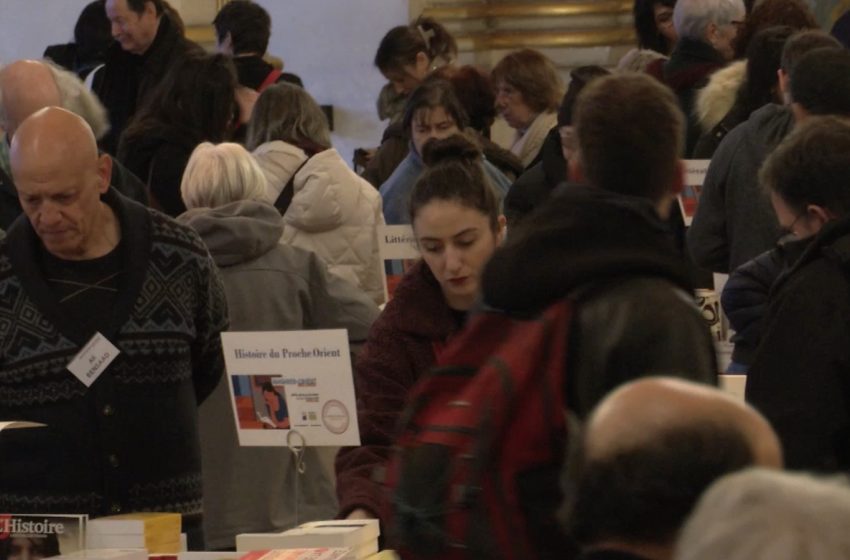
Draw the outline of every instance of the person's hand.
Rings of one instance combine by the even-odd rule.
[[[348,515],[346,519],[353,520],[361,520],[376,519],[377,517],[369,511],[363,508],[359,508],[354,510]]]

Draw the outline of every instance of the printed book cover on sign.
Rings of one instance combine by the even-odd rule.
[[[54,556],[73,553],[84,549],[86,515],[53,515],[0,513],[0,560],[38,560]]]
[[[313,331],[251,332],[226,332],[221,335],[233,411],[240,446],[326,446],[359,445],[360,441],[348,338],[346,330],[317,330]]]

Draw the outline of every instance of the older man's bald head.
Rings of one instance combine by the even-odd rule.
[[[52,169],[63,169],[68,170],[94,165],[98,158],[98,151],[96,141],[91,129],[83,119],[67,110],[56,107],[48,107],[35,112],[24,120],[18,128],[13,138],[10,152],[13,175],[17,176],[31,168]]]
[[[643,446],[672,431],[679,431],[708,424],[721,425],[740,432],[751,445],[755,461],[762,466],[781,467],[782,459],[779,440],[767,421],[752,407],[716,388],[672,378],[645,378],[625,385],[614,391],[597,406],[588,423],[584,451],[590,459],[607,456]]]
[[[12,173],[23,210],[47,250],[54,255],[69,260],[86,260],[105,255],[116,246],[120,237],[120,229],[113,211],[100,198],[109,189],[111,173],[111,160],[108,155],[99,156],[92,131],[83,119],[67,110],[55,107],[48,107],[35,113],[22,122],[13,138],[10,153]]]
[[[0,111],[0,125],[8,134],[13,135],[20,124],[33,113],[45,107],[52,106],[57,106],[61,104],[61,94],[51,71],[43,62],[32,60],[21,60],[12,63],[0,70],[0,99],[2,107]]]
[[[656,560],[671,558],[673,542],[682,524],[705,489],[721,476],[754,465],[781,467],[782,458],[778,439],[769,425],[754,409],[715,388],[667,378],[646,378],[622,386],[604,399],[591,414],[586,429],[577,472],[566,471],[565,486],[574,496],[570,517],[573,532],[582,544],[622,550]]]

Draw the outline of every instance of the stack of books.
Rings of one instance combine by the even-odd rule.
[[[50,560],[149,560],[146,551],[142,549],[87,549],[52,557]]]
[[[177,554],[181,549],[181,515],[176,513],[132,513],[92,519],[88,523],[86,549],[132,549],[137,548],[146,549],[149,554]]]
[[[327,560],[364,560],[377,553],[380,528],[378,520],[338,520],[305,523],[296,528],[279,533],[237,535],[236,542],[237,551],[254,551],[240,560],[292,560],[304,558]],[[299,549],[304,556],[292,556],[283,553],[295,553]],[[316,551],[317,556],[308,555],[310,549]]]

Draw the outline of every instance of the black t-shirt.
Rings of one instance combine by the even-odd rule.
[[[40,262],[46,282],[59,301],[62,312],[77,322],[88,325],[97,330],[108,321],[120,290],[124,274],[122,241],[110,253],[98,258],[87,260],[63,260],[42,248]]]

